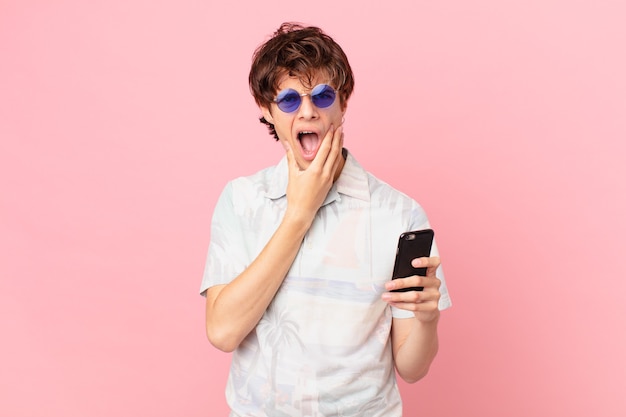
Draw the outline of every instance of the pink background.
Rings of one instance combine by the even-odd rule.
[[[415,385],[402,385],[407,416],[626,416],[625,264],[626,204],[626,7],[623,1],[520,0],[438,1],[319,1],[311,5],[295,1],[249,2],[114,0],[1,0],[0,9],[0,416],[225,416],[224,390],[229,356],[212,348],[203,335],[203,299],[197,294],[209,238],[210,216],[225,181],[275,163],[282,153],[256,119],[259,114],[248,92],[247,75],[252,51],[285,19],[320,25],[344,47],[355,70],[357,83],[346,119],[346,146],[375,174],[416,198],[427,210],[438,235],[454,305],[441,320],[441,351],[428,377]]]

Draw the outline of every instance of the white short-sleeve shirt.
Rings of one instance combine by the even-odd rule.
[[[282,285],[259,323],[234,352],[226,392],[232,416],[401,416],[402,405],[396,384],[390,337],[392,318],[408,318],[414,316],[412,312],[389,307],[381,298],[385,283],[391,278],[398,237],[403,232],[428,228],[429,224],[423,208],[412,199],[369,174],[348,153],[344,168],[318,212]],[[278,165],[249,176],[236,179],[227,184],[214,210],[208,256],[201,287],[202,294],[211,286],[228,283],[244,271],[262,250],[279,225],[285,211],[288,174],[287,160],[283,158]],[[442,281],[439,307],[442,311],[451,305],[442,270],[437,275]],[[438,255],[435,243],[431,254]]]

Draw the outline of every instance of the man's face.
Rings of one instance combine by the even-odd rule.
[[[300,105],[295,111],[288,113],[280,109],[276,103],[272,103],[269,108],[261,107],[263,115],[267,121],[273,124],[280,141],[289,145],[292,149],[297,162],[301,169],[306,169],[315,157],[325,136],[333,125],[336,130],[341,124],[346,108],[341,106],[339,93],[330,107],[320,108],[313,103],[309,95],[302,97]],[[295,77],[285,75],[279,84],[277,94],[285,89],[290,88],[301,94],[311,94],[311,88],[306,87]],[[330,84],[329,79],[319,76],[313,79],[312,87],[321,84]]]

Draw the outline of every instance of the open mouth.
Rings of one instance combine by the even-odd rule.
[[[297,133],[297,137],[301,147],[304,157],[308,159],[312,159],[315,155],[318,149],[320,144],[320,140],[318,134],[314,132],[310,131],[302,131]]]

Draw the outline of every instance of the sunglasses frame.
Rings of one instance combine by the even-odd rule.
[[[333,105],[337,98],[339,89],[334,89],[331,85],[324,83],[316,85],[312,88],[310,93],[300,93],[296,90],[292,88],[287,88],[280,91],[272,102],[276,103],[278,108],[285,113],[292,113],[298,110],[302,103],[302,97],[310,96],[312,104],[321,109],[327,108]],[[316,102],[319,95],[327,91],[328,88],[333,92],[334,96],[332,101],[328,104],[324,106],[319,106]],[[290,110],[289,107],[285,108],[284,100],[286,96],[294,93],[299,99],[297,106]],[[320,90],[317,93],[316,90]]]

